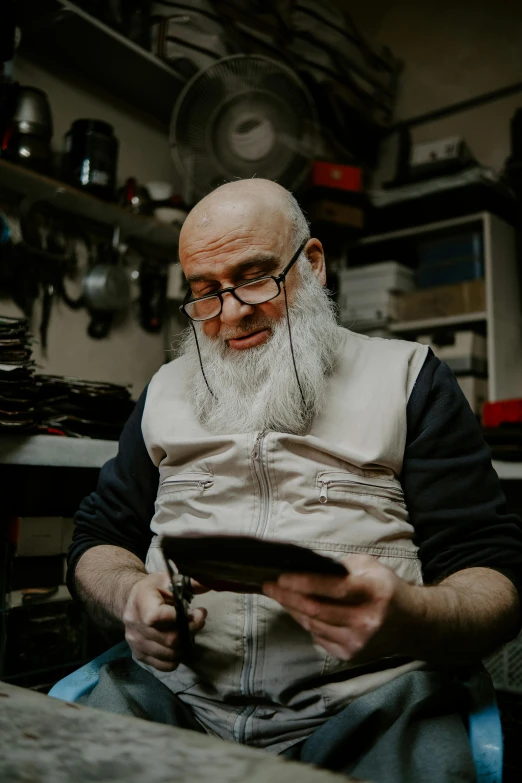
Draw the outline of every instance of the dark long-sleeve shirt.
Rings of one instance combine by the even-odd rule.
[[[522,597],[522,524],[516,515],[508,513],[498,477],[491,464],[490,451],[484,440],[479,426],[455,378],[446,365],[435,357],[430,351],[411,394],[407,407],[407,436],[401,480],[426,584],[434,583],[460,570],[471,567],[487,567],[500,571],[513,582]],[[141,422],[146,396],[145,389],[122,433],[117,456],[105,464],[100,473],[97,490],[83,500],[77,513],[75,534],[68,558],[68,584],[74,595],[74,570],[79,559],[88,548],[103,544],[115,545],[130,551],[144,561],[152,536],[150,528],[158,486],[159,474],[146,449],[141,429]]]

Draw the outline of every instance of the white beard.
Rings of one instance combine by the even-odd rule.
[[[239,328],[210,339],[202,332],[200,324],[195,323],[204,371],[213,396],[209,392],[201,371],[194,334],[190,326],[183,334],[179,352],[185,358],[189,380],[188,392],[198,419],[212,434],[228,434],[270,430],[305,435],[322,406],[329,377],[334,367],[340,336],[335,317],[335,306],[311,269],[308,259],[302,256],[297,265],[301,279],[289,310],[294,355],[304,400],[299,389],[291,355],[286,315],[275,323],[264,316],[244,319]],[[263,325],[271,326],[272,334],[266,343],[250,349],[232,350],[225,341],[234,335]]]

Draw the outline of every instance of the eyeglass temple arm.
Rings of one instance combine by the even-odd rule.
[[[287,265],[285,267],[278,277],[279,281],[283,281],[293,265],[295,264],[308,241],[307,239],[303,241]]]

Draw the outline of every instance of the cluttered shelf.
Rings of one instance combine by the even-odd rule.
[[[22,0],[22,51],[52,60],[93,81],[110,92],[166,124],[169,120],[173,105],[184,84],[184,80],[165,62],[100,20],[68,0],[41,0],[36,4],[30,0]]]
[[[90,221],[113,228],[119,225],[122,241],[131,241],[136,240],[155,246],[171,253],[176,253],[179,235],[179,228],[146,216],[134,214],[113,203],[109,203],[54,179],[5,160],[0,160],[0,190],[10,192],[33,200],[46,201],[56,208]]]
[[[25,436],[17,436],[1,435],[0,440],[0,464],[8,464],[41,466],[99,468],[109,459],[113,458],[117,454],[118,445],[117,441],[108,441],[92,439],[56,437],[47,435]],[[501,480],[522,480],[522,462],[495,461],[493,465]]]

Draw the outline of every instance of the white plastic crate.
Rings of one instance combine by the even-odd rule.
[[[341,288],[356,293],[374,291],[375,293],[385,291],[412,291],[415,287],[415,276],[413,270],[395,261],[387,261],[354,268],[342,269],[339,276]]]
[[[496,689],[508,691],[522,695],[522,633],[511,642],[505,645],[498,651],[483,662],[492,679]]]

